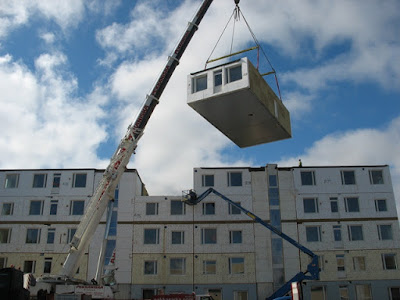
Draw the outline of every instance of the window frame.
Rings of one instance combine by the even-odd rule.
[[[309,170],[305,171],[300,171],[300,175],[301,185],[304,186],[315,186],[316,184],[315,173],[316,172],[312,170]],[[306,178],[305,176],[307,175],[311,175],[311,178]],[[309,179],[311,179],[311,181],[309,184]]]
[[[52,188],[56,189],[59,188],[60,188],[61,182],[61,173],[54,173],[53,176],[52,184]]]
[[[206,72],[205,74],[201,74],[192,78],[192,94],[202,91],[207,90],[208,88],[208,75]],[[199,82],[204,79],[205,79],[205,82],[204,82]],[[205,83],[205,87],[204,84],[204,83]]]
[[[4,239],[0,239],[0,244],[9,244],[11,239],[12,229],[13,228],[0,228],[0,231],[2,231],[6,232],[6,238]],[[0,235],[3,236],[3,235],[4,234]],[[2,241],[4,240],[5,242]]]
[[[201,244],[204,245],[213,245],[217,244],[217,228],[201,228]],[[211,234],[211,236],[208,235]]]
[[[375,199],[374,202],[375,202],[375,206],[376,212],[386,212],[388,211],[387,204],[387,200],[385,199]],[[383,207],[378,203],[384,203],[384,209],[380,209],[383,208]]]
[[[35,173],[37,174],[33,174],[33,177],[32,188],[46,188],[47,184],[47,173]],[[43,178],[38,180],[36,179],[40,176],[40,177],[43,176]]]
[[[243,256],[239,257],[229,257],[229,274],[232,275],[241,275],[245,274],[245,257],[241,257]],[[238,266],[240,267],[241,264],[243,266],[239,269],[242,269],[242,271],[236,272],[234,272],[235,266],[237,267]],[[234,262],[234,260],[241,260],[241,262]]]
[[[169,274],[172,275],[177,275],[179,276],[186,275],[186,258],[184,257],[172,257],[170,258],[169,271],[170,271]],[[181,268],[174,268],[173,270],[172,266],[173,262],[178,262],[179,260],[181,264]],[[177,271],[178,271],[181,270],[181,272],[175,272]],[[173,271],[174,269],[175,271],[174,273]]]
[[[385,184],[384,176],[383,174],[383,170],[381,169],[377,170],[369,170],[369,172],[370,184],[373,185]],[[375,182],[376,179],[374,178],[373,173],[378,173],[376,172],[380,172],[380,178],[378,178],[378,182]]]
[[[349,225],[347,226],[348,230],[348,235],[349,241],[364,241],[363,226],[364,225]],[[360,228],[361,230],[361,239],[357,238],[355,238],[353,230],[354,229],[356,228]]]
[[[214,275],[216,274],[216,270],[217,262],[216,260],[203,260],[203,275]],[[209,268],[210,265],[212,270],[210,272]]]
[[[360,212],[359,198],[351,196],[352,197],[344,197],[345,211],[345,212],[349,213],[353,213],[356,212],[356,213]],[[350,202],[350,200],[353,200],[356,199],[357,206],[357,210],[353,210],[352,206]]]
[[[398,269],[397,262],[396,253],[382,253],[381,255],[382,259],[383,269],[386,270],[396,270]],[[386,258],[393,258],[393,262],[390,262],[394,264],[394,265],[393,269],[391,266],[389,269],[388,265],[388,261],[387,263]]]
[[[181,245],[185,244],[185,231],[181,230],[175,230],[171,231],[171,244],[174,245]],[[174,238],[174,234],[178,237],[179,237],[178,241],[180,242],[174,242],[174,240],[177,241]]]
[[[202,214],[205,215],[215,215],[216,213],[216,206],[215,202],[203,202],[202,205]]]
[[[335,242],[339,242],[342,241],[342,232],[341,225],[332,225],[333,234],[334,240]],[[340,234],[337,234],[338,233]]]
[[[75,234],[77,230],[77,228],[68,228],[67,231],[67,239],[66,243],[69,244],[71,243]]]
[[[49,215],[57,215],[58,207],[58,200],[51,200],[50,202]]]
[[[313,243],[314,242],[320,242],[322,241],[321,230],[321,226],[319,225],[315,225],[311,226],[305,226],[306,236],[306,241],[309,242]],[[308,231],[312,229],[316,229],[317,231],[317,239],[310,239],[311,236],[308,234],[314,234],[314,232],[310,232]]]
[[[228,84],[236,81],[241,80],[243,79],[243,75],[242,64],[240,63],[230,66],[225,68],[225,83]],[[232,76],[231,71],[238,68],[240,69],[240,78],[237,78],[234,76]],[[235,75],[234,73],[233,75]],[[231,78],[233,77],[233,79]]]
[[[50,257],[48,257],[44,259],[43,272],[45,274],[50,274],[52,269],[52,258]]]
[[[185,215],[186,213],[186,207],[183,201],[179,200],[172,199],[170,202],[170,215]],[[174,207],[173,203],[175,204],[179,203],[181,209],[180,210],[178,214],[176,210],[177,208],[178,207]]]
[[[30,216],[34,216],[43,215],[44,205],[44,200],[31,200],[30,203],[29,210],[29,214]],[[36,213],[36,208],[32,205],[39,203],[40,203],[39,212],[40,213]]]
[[[393,240],[393,231],[392,224],[377,224],[378,236],[379,240],[384,241],[389,240]],[[384,233],[382,235],[382,228],[390,228],[389,233],[390,231],[389,235],[388,233]],[[387,234],[388,234],[389,238],[386,237]]]
[[[87,176],[88,174],[84,172],[80,172],[78,173],[74,173],[73,175],[72,188],[86,188],[87,184]],[[77,179],[81,176],[85,177],[84,184],[84,186],[82,181],[82,183]],[[78,183],[80,184],[77,184]]]
[[[54,244],[55,238],[56,228],[48,228],[47,231],[47,235],[46,244]]]
[[[36,261],[34,260],[26,260],[25,262],[24,260],[24,264],[23,271],[25,273],[35,273],[36,269]],[[30,268],[27,268],[27,265],[30,264]]]
[[[243,186],[243,172],[241,171],[229,171],[227,174],[228,187],[238,187]],[[235,176],[239,176],[240,174],[240,179],[238,178],[234,178]],[[237,181],[239,182],[236,182]]]
[[[4,216],[9,216],[13,215],[14,209],[14,202],[5,202],[2,204],[2,208],[1,215]],[[8,208],[6,207],[9,206]]]
[[[5,268],[6,268],[8,264],[7,262],[8,258],[5,256],[0,256],[0,269]]]
[[[353,259],[353,267],[354,271],[366,271],[367,267],[366,266],[366,261],[365,256],[354,256]]]
[[[147,216],[151,216],[158,215],[159,213],[159,203],[157,202],[147,202],[145,206],[145,215]]]
[[[80,216],[84,215],[85,209],[85,200],[71,200],[70,203],[70,208],[69,215],[72,216]],[[82,205],[82,207],[76,207],[76,205]],[[82,211],[76,211],[81,208],[82,208]]]
[[[215,178],[214,174],[202,174],[202,187],[214,187],[215,183]]]
[[[343,254],[336,254],[336,261],[337,271],[340,272],[345,272],[346,268],[345,259],[345,255]]]
[[[232,244],[242,244],[243,242],[243,234],[242,230],[230,230],[229,233],[229,243]],[[239,241],[235,241],[235,238],[240,238],[239,239]],[[235,235],[239,235],[237,236],[235,237]]]
[[[240,215],[242,213],[241,209],[238,208],[230,203],[228,203],[228,214],[231,215]],[[241,206],[241,202],[234,202],[237,204]]]
[[[355,170],[341,170],[341,177],[342,185],[355,185],[357,184]],[[351,178],[345,175],[348,174],[346,175],[352,174]],[[351,181],[348,181],[349,180]]]
[[[27,228],[26,231],[26,235],[25,244],[40,244],[41,236],[41,229],[39,228]],[[29,235],[34,233],[35,235],[35,237]]]
[[[338,213],[339,211],[339,205],[338,198],[336,197],[331,197],[329,198],[330,202],[330,207],[331,213]]]
[[[305,214],[312,213],[319,213],[318,197],[306,197],[304,198],[303,199],[303,210]],[[306,202],[311,202],[312,200],[313,206],[311,211],[308,205],[306,210]]]
[[[144,228],[143,233],[143,244],[146,245],[158,245],[160,241],[160,229],[158,228]],[[155,236],[148,236],[148,234],[146,239],[146,233],[149,234],[151,233],[149,232],[154,232],[155,234]],[[151,241],[148,239],[151,238]],[[152,239],[155,238],[154,240]]]
[[[20,174],[18,173],[10,173],[5,175],[5,179],[4,188],[7,189],[11,189],[18,188],[19,184],[19,180]],[[8,177],[12,177],[15,176],[15,180],[9,181],[12,180]],[[10,181],[10,185],[9,183]]]
[[[144,265],[143,274],[146,276],[151,276],[158,275],[158,261],[156,260],[146,260],[144,261]],[[146,264],[148,265],[152,264],[152,269],[149,271],[153,271],[151,272],[147,271],[150,269],[146,268]]]

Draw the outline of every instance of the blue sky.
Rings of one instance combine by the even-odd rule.
[[[181,190],[192,187],[192,167],[255,166],[276,163],[280,166],[294,166],[300,157],[305,165],[356,165],[389,164],[398,203],[400,196],[400,2],[396,0],[343,0],[295,1],[243,0],[239,3],[243,13],[278,74],[283,102],[291,113],[293,137],[288,140],[240,149],[193,111],[186,103],[186,86],[188,74],[202,69],[234,8],[233,0],[216,0],[211,6],[168,85],[147,127],[129,167],[137,169],[151,194],[180,194]],[[71,0],[2,1],[0,11],[0,118],[2,128],[0,135],[0,168],[34,168],[105,167],[128,126],[132,122],[184,30],[199,6],[201,1],[189,0],[174,1],[156,0],[129,1]],[[235,25],[234,52],[255,45],[242,19]],[[232,30],[230,26],[218,46],[214,56],[229,53]]]

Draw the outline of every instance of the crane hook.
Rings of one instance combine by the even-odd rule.
[[[235,4],[238,5],[240,1],[241,0],[234,0]]]

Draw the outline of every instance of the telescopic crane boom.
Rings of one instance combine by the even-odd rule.
[[[95,192],[91,198],[86,212],[79,225],[70,245],[69,253],[60,273],[61,277],[70,278],[74,275],[79,265],[79,262],[95,231],[107,207],[109,201],[113,199],[115,189],[134,151],[146,125],[150,118],[156,105],[158,104],[160,97],[180,60],[190,41],[213,0],[204,0],[198,11],[191,22],[188,25],[188,27],[173,53],[169,58],[167,63],[155,85],[152,90],[151,94],[146,96],[146,100],[135,122],[130,125],[125,135],[111,159]]]

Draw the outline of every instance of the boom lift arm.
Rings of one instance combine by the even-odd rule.
[[[214,189],[210,188],[198,196],[194,190],[189,190],[191,191],[185,193],[183,197],[183,201],[189,205],[195,205],[206,198],[209,194],[213,193],[235,207],[239,209],[256,222],[262,225],[270,230],[279,236],[283,239],[290,243],[301,251],[311,257],[311,262],[309,263],[305,272],[300,272],[297,274],[286,283],[269,297],[265,300],[272,300],[278,297],[281,297],[287,294],[291,289],[291,282],[300,282],[303,280],[319,280],[319,275],[318,256],[310,250],[303,246],[293,239],[279,230],[275,227],[267,223],[257,216],[240,205],[234,202],[225,196]]]
[[[115,189],[134,151],[146,125],[152,114],[155,107],[158,103],[159,99],[181,58],[195,32],[213,0],[204,0],[198,11],[191,22],[172,55],[170,56],[164,69],[152,90],[151,94],[146,96],[146,100],[135,122],[130,125],[125,135],[111,159],[95,192],[91,198],[85,214],[82,219],[72,240],[70,247],[69,253],[64,263],[60,274],[62,278],[66,279],[72,277],[79,266],[79,262],[95,231],[99,223],[110,200],[113,199]]]

